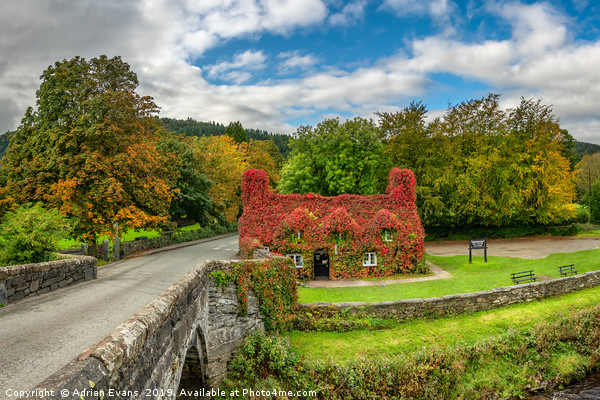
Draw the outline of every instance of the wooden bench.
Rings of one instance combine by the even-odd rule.
[[[511,277],[512,281],[516,284],[527,281],[535,281],[539,279],[539,277],[534,275],[533,270],[527,270],[529,271],[524,271],[515,273],[511,273]]]
[[[561,277],[565,277],[569,275],[573,275],[578,273],[578,271],[574,269],[574,264],[569,264],[571,265],[560,266],[559,269]]]

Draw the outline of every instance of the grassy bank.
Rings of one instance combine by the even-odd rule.
[[[242,346],[232,362],[231,380],[224,386],[227,390],[243,388],[317,391],[312,398],[327,399],[487,399],[518,395],[526,387],[555,387],[578,380],[598,365],[600,342],[600,289],[595,288],[555,298],[462,316],[398,323],[390,329],[375,331],[358,331],[346,333],[292,332],[285,336],[254,335]],[[288,398],[305,398],[299,395]]]
[[[346,361],[359,357],[373,357],[379,355],[393,356],[408,353],[435,346],[446,347],[461,345],[471,345],[486,337],[500,336],[511,328],[528,329],[544,321],[553,319],[562,315],[566,311],[586,308],[600,303],[600,287],[581,291],[530,303],[524,303],[482,312],[435,319],[416,319],[395,323],[387,329],[370,331],[362,330],[347,332],[301,332],[295,331],[288,334],[293,349],[303,354],[312,356],[318,359],[334,358],[338,360]]]
[[[493,288],[512,285],[510,278],[510,273],[533,269],[537,275],[553,278],[560,277],[558,267],[567,264],[574,264],[580,273],[600,269],[600,249],[568,253],[556,253],[542,259],[525,259],[502,257],[488,257],[488,262],[484,264],[483,257],[474,257],[472,265],[468,263],[468,257],[464,256],[445,257],[427,256],[428,260],[439,266],[451,274],[453,278],[421,282],[390,284],[383,287],[377,286],[333,288],[298,288],[299,302],[307,303],[318,302],[333,302],[362,301],[366,302],[389,301],[414,298],[438,297],[451,294],[475,292]]]

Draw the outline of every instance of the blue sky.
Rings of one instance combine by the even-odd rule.
[[[448,105],[498,92],[505,107],[515,106],[521,97],[538,98],[552,106],[562,125],[579,140],[600,143],[600,7],[595,0],[506,1],[396,0],[151,0],[124,1],[114,0],[4,0],[0,6],[0,132],[16,128],[27,106],[33,106],[41,72],[55,61],[80,56],[91,58],[101,54],[122,56],[140,77],[140,92],[154,97],[164,116],[227,123],[238,120],[245,126],[290,134],[301,124],[315,124],[326,118],[360,116],[375,119],[375,111],[393,111],[407,106],[412,100],[422,100],[429,108],[431,117],[441,116]]]

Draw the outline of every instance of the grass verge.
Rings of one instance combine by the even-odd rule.
[[[154,230],[137,229],[135,230],[129,230],[121,235],[123,241],[133,241],[136,237],[145,236],[148,238],[158,237],[162,234],[158,231]],[[59,242],[59,247],[62,249],[68,249],[80,247],[81,243],[73,239],[67,239]],[[201,228],[200,224],[193,225],[187,226],[178,229],[179,231],[183,231],[199,229]],[[98,238],[97,242],[101,244],[103,240],[110,238],[106,235]]]
[[[513,285],[510,279],[510,273],[533,269],[537,275],[553,278],[560,277],[558,267],[567,264],[575,264],[576,268],[580,273],[600,269],[600,249],[567,253],[558,253],[550,255],[542,259],[526,259],[502,257],[488,257],[488,262],[484,264],[483,257],[474,257],[472,265],[468,263],[468,257],[464,256],[443,257],[433,256],[427,256],[428,260],[439,266],[451,274],[452,278],[420,282],[391,284],[382,287],[378,286],[358,287],[326,288],[298,288],[298,301],[303,303],[324,302],[335,302],[358,301],[368,302],[389,301],[414,298],[438,297],[451,294],[475,292],[500,287]]]

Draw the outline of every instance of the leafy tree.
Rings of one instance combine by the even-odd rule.
[[[579,162],[585,155],[592,155],[600,152],[600,145],[591,143],[583,142],[576,141],[575,145],[573,147],[573,151],[578,157]]]
[[[273,144],[268,141],[252,140],[248,142],[237,143],[229,136],[211,136],[207,137],[194,138],[194,151],[202,155],[204,167],[207,175],[213,183],[210,192],[215,204],[216,211],[225,214],[226,220],[230,223],[236,222],[242,212],[241,189],[241,181],[244,171],[250,168],[257,168],[262,169],[266,172],[273,187],[277,184],[279,178],[276,160],[272,156]]]
[[[590,199],[590,216],[591,222],[596,223],[596,224],[600,223],[600,181],[595,181],[592,185]]]
[[[431,169],[439,167],[435,161],[437,153],[427,121],[427,108],[422,102],[412,102],[409,106],[399,111],[393,112],[377,112],[376,114],[379,118],[379,129],[387,141],[385,151],[387,162],[380,170],[384,173],[394,167],[407,168],[413,171],[417,179],[417,205],[424,223],[434,216],[442,213],[444,205],[438,194],[430,189],[433,185]]]
[[[7,132],[4,134],[0,134],[0,162],[6,153],[12,133],[11,132]]]
[[[429,154],[427,180],[421,184],[428,185],[444,205],[435,209],[435,215],[426,215],[425,222],[438,225],[471,224],[494,225],[504,225],[509,218],[499,211],[504,207],[506,200],[503,196],[506,188],[503,179],[503,164],[507,159],[503,153],[502,144],[506,135],[505,114],[499,107],[499,95],[491,94],[484,98],[466,101],[448,108],[444,116],[433,121],[429,126],[434,152]]]
[[[31,206],[31,204],[20,207],[14,211],[8,212],[0,226],[0,265],[8,265],[30,263],[36,263],[50,260],[58,249],[58,242],[70,236],[70,227],[67,220],[56,210],[45,210],[40,203]]]
[[[271,133],[263,130],[251,129],[246,129],[246,134],[249,140],[251,139],[263,141],[271,141],[275,144],[278,149],[280,154],[284,159],[287,158],[291,150],[289,145],[290,137],[289,135],[276,133]],[[271,154],[277,161],[278,157],[276,154]],[[279,167],[281,170],[281,164],[278,160]]]
[[[561,142],[561,154],[569,163],[571,170],[573,170],[575,166],[581,158],[576,151],[576,147],[577,141],[573,137],[566,129],[562,129],[558,140]]]
[[[213,183],[210,192],[215,204],[216,210],[225,214],[227,220],[230,224],[236,222],[241,210],[242,205],[241,200],[241,178],[245,170],[249,168],[249,164],[247,160],[247,149],[245,144],[237,144],[230,136],[212,136],[204,137],[194,138],[194,148],[196,152],[202,154],[207,175]]]
[[[178,168],[179,172],[177,180],[173,187],[176,197],[172,200],[170,208],[170,216],[172,221],[176,221],[182,218],[190,218],[203,225],[213,222],[218,215],[210,192],[212,184],[206,173],[204,163],[204,157],[194,148],[192,139],[174,134],[168,134],[163,137],[158,146],[159,150],[164,153],[176,155],[175,164]]]
[[[566,130],[561,129],[551,107],[544,105],[538,100],[523,99],[517,108],[506,110],[501,109],[498,94],[491,94],[480,99],[469,100],[448,108],[444,115],[428,123],[426,106],[416,101],[398,112],[378,112],[379,119],[378,133],[374,134],[372,122],[356,118],[343,124],[336,120],[326,120],[315,127],[301,127],[292,141],[293,153],[282,171],[279,192],[314,192],[324,195],[347,193],[371,194],[382,190],[382,177],[394,166],[413,169],[417,178],[417,203],[422,220],[428,226],[482,225],[500,226],[516,224],[547,224],[560,223],[574,217],[575,211],[572,203],[574,198],[573,174],[571,169],[573,140]]]
[[[513,153],[512,168],[508,170],[512,182],[514,196],[519,200],[519,222],[526,223],[559,223],[574,217],[575,211],[572,204],[575,198],[574,175],[571,170],[570,162],[565,156],[568,152],[564,144],[570,142],[565,136],[565,131],[560,128],[557,117],[553,113],[552,107],[542,104],[540,100],[522,99],[518,107],[509,111],[507,122],[510,135],[505,144]]]
[[[279,172],[280,166],[283,162],[283,158],[274,142],[270,140],[250,140],[246,147],[247,157],[249,168],[259,169],[264,170],[269,178],[269,183],[271,187],[276,188],[280,179]]]
[[[427,162],[425,184],[445,205],[432,215],[425,215],[425,223],[437,225],[462,225],[467,224],[501,226],[513,224],[541,224],[560,223],[573,217],[573,177],[567,157],[569,139],[560,127],[551,107],[543,105],[540,101],[523,99],[517,108],[509,110],[499,109],[499,95],[491,94],[479,100],[470,100],[449,108],[444,116],[433,121],[429,126],[434,153]]]
[[[5,213],[13,210],[18,207],[13,196],[10,193],[7,183],[7,179],[5,171],[0,167],[0,221]]]
[[[592,183],[600,180],[600,152],[592,155],[584,155],[580,162],[575,167],[575,172],[577,189],[582,197],[590,197]]]
[[[232,138],[237,143],[248,142],[248,138],[242,124],[238,121],[234,122],[231,122],[227,127],[225,131],[226,135]]]
[[[54,63],[41,76],[42,82],[37,93],[36,109],[29,108],[11,140],[8,153],[2,163],[11,193],[21,204],[30,201],[42,201],[75,220],[75,236],[94,244],[97,236],[104,234],[114,235],[114,222],[124,229],[164,224],[168,219],[169,206],[174,193],[172,187],[178,171],[172,167],[174,157],[158,151],[156,145],[164,131],[156,117],[158,108],[150,97],[142,97],[135,92],[138,82],[137,76],[120,57],[109,58],[102,56],[88,61],[79,57]]]
[[[188,136],[216,136],[225,135],[226,129],[224,125],[214,122],[206,122],[196,121],[191,118],[184,120],[180,120],[168,118],[161,118],[161,122],[169,132],[182,133]],[[289,143],[290,136],[285,134],[271,133],[263,130],[253,129],[244,129],[248,140],[252,139],[256,140],[265,141],[269,140],[274,142],[283,158],[287,158],[290,152]],[[278,157],[274,154],[272,154],[274,158]]]
[[[357,117],[342,123],[337,119],[329,119],[320,123],[314,128],[310,126],[301,126],[296,133],[296,138],[292,140],[292,152],[287,165],[283,168],[278,190],[283,193],[303,193],[312,192],[327,196],[331,196],[344,193],[367,194],[378,193],[385,189],[386,182],[379,172],[385,161],[382,135],[371,120]]]

